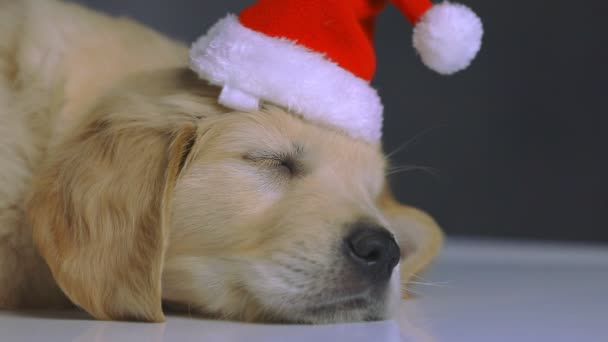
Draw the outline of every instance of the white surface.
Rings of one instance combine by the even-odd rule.
[[[0,312],[0,341],[186,341],[316,341],[509,341],[608,341],[608,247],[572,245],[470,241],[451,241],[439,260],[419,282],[427,282],[433,285],[417,285],[414,289],[418,297],[403,304],[403,317],[396,321],[318,326],[273,326],[202,320],[194,318],[171,316],[166,324],[154,324],[93,321],[78,313],[20,313]]]

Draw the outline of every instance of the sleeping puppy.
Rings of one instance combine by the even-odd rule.
[[[97,319],[164,321],[162,304],[211,317],[249,321],[319,323],[386,319],[395,313],[405,282],[429,263],[441,245],[442,236],[434,220],[420,211],[395,202],[385,181],[386,162],[380,147],[357,140],[331,128],[306,121],[282,108],[266,104],[257,112],[235,112],[216,103],[218,89],[197,78],[188,68],[187,48],[131,21],[104,16],[75,5],[49,0],[5,0],[0,3],[0,309],[81,307]]]

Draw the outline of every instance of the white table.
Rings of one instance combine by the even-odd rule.
[[[0,312],[0,342],[21,341],[114,341],[283,341],[294,342],[349,341],[510,341],[608,341],[608,246],[594,246],[519,242],[503,242],[458,240],[451,241],[431,270],[418,280],[432,285],[417,285],[414,289],[418,297],[403,304],[402,317],[395,321],[317,326],[278,326],[245,324],[217,321],[207,321],[194,318],[170,316],[166,324],[153,324],[92,321],[80,313],[37,312],[23,313]]]

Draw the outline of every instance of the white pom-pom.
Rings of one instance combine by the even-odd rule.
[[[459,4],[446,2],[435,5],[425,13],[415,27],[413,35],[413,45],[420,55],[424,64],[431,69],[441,74],[448,75],[466,68],[475,57],[481,46],[483,31],[481,20],[469,7]]]

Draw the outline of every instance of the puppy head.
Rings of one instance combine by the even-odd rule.
[[[390,315],[400,297],[401,283],[428,263],[439,247],[441,236],[435,222],[417,210],[401,206],[392,199],[384,181],[385,161],[379,147],[355,140],[332,129],[309,123],[277,107],[267,106],[255,113],[229,112],[215,104],[215,90],[194,80],[188,72],[164,72],[132,80],[101,102],[71,136],[50,151],[48,161],[37,176],[27,202],[28,215],[32,223],[36,243],[59,285],[72,301],[99,319],[163,320],[161,302],[175,303],[214,317],[252,321],[278,321],[315,323],[383,319]]]

